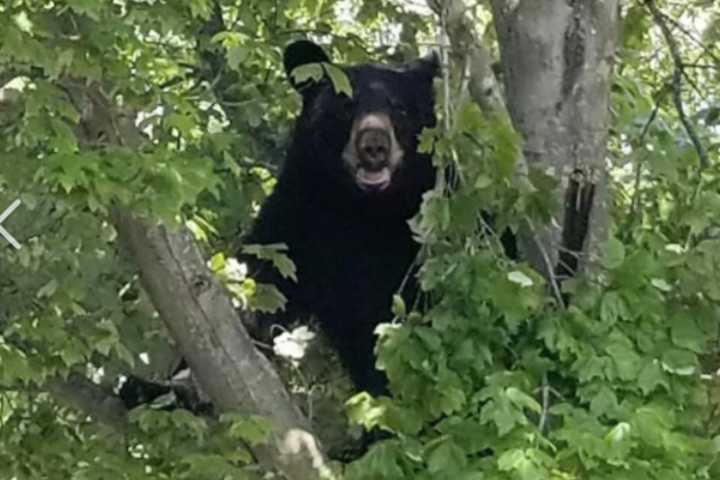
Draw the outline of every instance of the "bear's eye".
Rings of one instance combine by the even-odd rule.
[[[404,104],[397,100],[391,99],[390,102],[390,106],[393,112],[402,116],[407,116],[408,114],[407,108],[406,108]]]
[[[357,101],[353,97],[341,96],[339,100],[341,100],[337,104],[338,108],[345,114],[351,114],[356,109],[357,105]]]

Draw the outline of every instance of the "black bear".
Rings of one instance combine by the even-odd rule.
[[[352,87],[352,97],[336,92],[330,79],[297,83],[290,73],[299,66],[330,61],[323,49],[310,41],[302,40],[289,45],[284,52],[284,66],[291,84],[302,95],[302,109],[286,159],[273,192],[263,205],[253,229],[244,240],[245,244],[285,243],[297,269],[297,283],[280,278],[270,266],[256,260],[249,260],[249,271],[258,282],[275,284],[288,299],[285,319],[315,315],[358,388],[377,394],[386,391],[386,378],[374,365],[374,329],[378,323],[389,320],[392,298],[411,268],[419,246],[413,239],[407,221],[417,213],[423,193],[434,186],[435,174],[430,155],[417,152],[418,136],[424,128],[435,126],[433,84],[439,65],[435,54],[398,67],[366,64],[342,68]]]

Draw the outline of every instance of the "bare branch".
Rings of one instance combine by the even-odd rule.
[[[541,393],[542,401],[542,410],[540,418],[538,424],[538,428],[541,434],[543,434],[545,430],[547,423],[547,418],[549,413],[550,405],[550,392],[551,388],[548,381],[547,373],[544,373],[542,379]]]
[[[716,68],[720,67],[720,58],[700,39],[694,34],[686,28],[679,22],[673,18],[659,11],[660,15],[664,22],[671,24],[686,36],[694,43],[701,48],[704,53],[712,60],[716,63],[715,69]]]
[[[560,287],[560,282],[556,275],[551,258],[544,243],[539,240],[539,234],[533,224],[532,219],[526,218],[525,220],[531,234],[527,237],[536,243],[535,248],[539,251],[542,256],[545,271],[550,272],[546,277],[549,282],[554,296],[559,305],[564,308],[565,304]]]
[[[646,0],[645,3],[650,11],[656,24],[660,29],[667,44],[674,64],[673,83],[672,81],[673,89],[672,97],[678,116],[698,155],[700,168],[704,169],[708,167],[709,163],[707,152],[692,124],[687,117],[682,97],[682,81],[684,74],[684,63],[677,42],[672,33],[667,23],[668,17],[661,12],[656,4],[655,0]]]
[[[628,220],[627,225],[629,228],[640,214],[641,200],[642,198],[640,186],[642,176],[643,166],[648,154],[637,160],[634,184],[633,196],[631,200],[631,209],[628,215]],[[645,142],[645,138],[656,118],[664,96],[662,94],[657,100],[653,109],[641,132],[636,144],[639,148],[643,148]]]
[[[468,87],[471,97],[481,108],[485,113],[499,113],[507,117],[507,111],[500,86],[492,69],[492,57],[482,43],[477,38],[472,20],[466,14],[467,8],[463,0],[428,0],[428,5],[435,14],[444,19],[444,26],[452,48],[450,54],[457,65],[466,66],[469,73],[468,82]]]
[[[128,426],[127,409],[121,400],[110,391],[100,385],[98,385],[79,375],[71,375],[67,380],[57,379],[49,381],[46,388],[57,400],[72,408],[91,416],[99,421],[120,431],[126,430]]]

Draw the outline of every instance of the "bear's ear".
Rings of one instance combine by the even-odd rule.
[[[307,87],[311,82],[310,80],[298,83],[293,78],[292,73],[295,68],[311,63],[331,62],[330,59],[322,48],[313,42],[306,40],[298,40],[288,45],[285,49],[283,57],[284,68],[289,81],[296,90],[301,91]]]
[[[419,75],[426,79],[431,80],[440,74],[440,62],[439,55],[434,50],[431,53],[412,62],[406,65],[405,71],[414,73]]]

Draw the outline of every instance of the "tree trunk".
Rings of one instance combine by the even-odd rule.
[[[268,445],[255,448],[254,452],[261,464],[280,469],[288,478],[301,479],[333,478],[315,438],[309,433],[308,422],[292,402],[282,382],[268,360],[257,351],[238,317],[226,292],[209,270],[189,231],[170,232],[162,226],[150,226],[125,212],[117,210],[113,215],[116,228],[132,254],[137,265],[145,288],[202,387],[220,411],[245,411],[263,416],[271,421],[276,428]]]
[[[189,231],[184,226],[173,232],[161,226],[151,225],[117,206],[110,215],[121,239],[130,251],[144,286],[156,309],[205,392],[219,411],[237,411],[260,415],[268,419],[275,428],[268,444],[253,447],[253,452],[261,465],[270,470],[277,470],[289,479],[306,480],[334,478],[326,463],[325,456],[314,436],[310,432],[309,423],[292,401],[280,378],[270,363],[255,347],[232,304],[230,296],[214,277]],[[77,135],[83,145],[88,145],[103,132],[111,143],[129,146],[140,146],[145,139],[134,124],[135,115],[120,111],[95,84],[80,84],[64,78],[64,85],[83,113]],[[67,394],[73,387],[55,382],[48,389],[75,407],[97,414],[98,408],[89,409],[87,403]],[[123,409],[117,408],[104,416],[113,424],[122,423]],[[107,401],[101,413],[118,404]]]
[[[617,0],[596,1],[590,0],[492,0],[495,27],[499,41],[508,109],[514,125],[524,138],[523,151],[528,167],[551,173],[562,182],[557,194],[559,203],[563,206],[552,225],[535,230],[536,238],[546,257],[544,262],[537,258],[539,252],[526,252],[534,266],[544,265],[544,276],[570,276],[583,267],[589,255],[594,257],[599,244],[607,236],[607,175],[605,161],[606,144],[608,135],[609,91],[615,45],[618,7]]]

